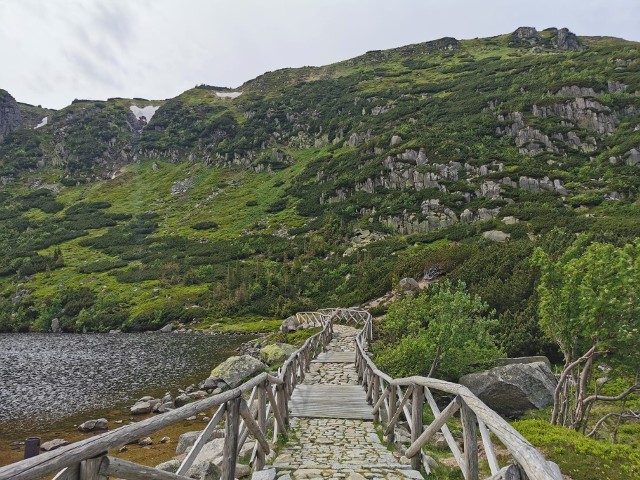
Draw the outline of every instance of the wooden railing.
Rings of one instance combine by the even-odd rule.
[[[386,440],[393,443],[395,427],[402,418],[407,421],[411,435],[411,444],[404,454],[411,459],[413,469],[418,469],[421,464],[430,471],[421,448],[440,430],[466,480],[477,480],[479,476],[478,431],[491,473],[491,479],[562,480],[562,475],[556,464],[545,459],[543,455],[501,417],[480,400],[467,388],[461,385],[436,379],[419,376],[395,379],[379,370],[369,356],[367,350],[368,342],[373,339],[373,323],[370,315],[365,311],[364,329],[356,336],[356,365],[360,380],[367,392],[367,397],[373,406],[374,421],[381,422]],[[495,435],[509,452],[515,463],[501,469],[492,443],[491,432]],[[461,450],[446,423],[459,411],[462,426],[463,446]],[[444,409],[440,409],[430,390],[443,392],[453,398]],[[423,411],[425,399],[435,419],[425,429],[423,423]]]
[[[286,436],[289,421],[288,402],[296,385],[303,381],[312,359],[327,346],[332,337],[332,309],[322,312],[315,312],[306,319],[321,327],[322,331],[307,339],[303,346],[291,355],[279,369],[277,377],[267,373],[262,373],[231,390],[197,401],[163,414],[92,437],[46,453],[0,468],[0,480],[30,480],[57,473],[54,480],[96,480],[110,476],[130,480],[151,479],[170,480],[187,480],[186,474],[204,445],[209,441],[216,427],[224,420],[224,441],[221,480],[234,480],[239,451],[250,435],[257,441],[249,461],[256,471],[265,466],[265,456],[271,451],[267,436],[272,429],[272,442],[276,442],[279,435]],[[217,411],[200,435],[175,474],[108,456],[108,451],[149,435],[163,428],[215,407]]]

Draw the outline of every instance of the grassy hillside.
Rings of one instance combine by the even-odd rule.
[[[244,320],[243,329],[273,326],[267,321],[302,309],[359,303],[388,292],[402,276],[420,277],[430,267],[454,279],[462,279],[498,313],[502,346],[510,354],[552,352],[537,328],[536,270],[528,261],[534,247],[585,232],[597,240],[621,244],[637,238],[640,228],[637,191],[640,184],[640,45],[619,39],[563,36],[555,28],[540,33],[521,29],[505,36],[461,41],[450,38],[383,51],[374,51],[334,65],[268,72],[235,90],[199,86],[165,102],[140,99],[80,100],[50,115],[46,126],[15,131],[0,144],[0,330],[48,329],[53,318],[61,319],[64,330],[155,329],[173,320],[227,328]],[[130,107],[159,106],[148,124],[135,116]],[[481,233],[495,229],[511,235],[507,243],[485,240]]]

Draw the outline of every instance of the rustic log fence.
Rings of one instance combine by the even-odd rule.
[[[270,451],[269,433],[274,444],[280,435],[286,437],[289,420],[288,402],[297,384],[303,381],[311,361],[320,351],[324,351],[333,334],[332,310],[322,312],[307,312],[298,314],[306,325],[322,326],[322,331],[307,339],[303,345],[287,359],[279,369],[277,376],[266,373],[259,374],[236,388],[186,405],[166,413],[137,422],[4,467],[0,467],[0,480],[31,480],[55,474],[55,480],[93,480],[104,479],[110,476],[130,480],[150,479],[169,480],[187,480],[186,474],[204,445],[210,440],[217,426],[224,420],[224,440],[221,480],[233,480],[240,451],[250,435],[256,440],[249,464],[256,470],[261,470]],[[217,407],[216,412],[200,435],[175,474],[109,456],[107,451],[135,441],[168,426]]]
[[[374,421],[380,422],[387,441],[393,442],[396,428],[402,418],[408,423],[412,441],[404,454],[411,459],[414,470],[423,465],[428,472],[429,467],[422,449],[437,431],[441,432],[466,480],[479,480],[478,431],[491,474],[489,479],[538,480],[562,480],[562,475],[556,464],[545,459],[543,455],[501,417],[480,400],[467,388],[461,385],[437,379],[417,376],[395,379],[379,370],[368,354],[367,345],[373,338],[373,322],[370,314],[363,312],[356,323],[364,323],[363,328],[356,338],[356,366],[360,380],[367,393],[367,397],[373,406]],[[495,436],[509,452],[516,463],[500,468],[491,434]],[[459,411],[462,426],[463,448],[460,448],[446,423]],[[441,411],[432,393],[432,389],[454,397]],[[423,424],[423,411],[425,400],[430,409],[434,419],[426,428]]]
[[[404,419],[410,427],[411,444],[405,453],[416,470],[422,464],[429,471],[421,449],[437,431],[441,431],[466,480],[479,479],[478,431],[493,479],[532,480],[562,480],[558,466],[548,460],[502,418],[463,386],[433,378],[415,377],[395,379],[379,370],[369,356],[367,348],[373,337],[373,323],[370,313],[357,309],[324,309],[316,312],[303,312],[296,315],[299,322],[308,326],[322,326],[322,331],[307,339],[303,346],[291,355],[278,370],[277,377],[263,372],[235,388],[189,404],[169,412],[140,421],[1,468],[0,480],[30,480],[56,474],[55,480],[102,480],[110,476],[130,480],[154,479],[163,480],[187,480],[186,474],[204,445],[210,440],[217,426],[224,420],[224,441],[221,480],[233,480],[240,451],[250,435],[256,440],[249,464],[256,470],[262,470],[270,450],[269,433],[274,444],[280,435],[286,437],[289,420],[288,402],[297,384],[303,381],[313,359],[331,341],[334,321],[352,323],[363,328],[356,338],[356,367],[362,384],[373,407],[374,420],[381,423],[387,441],[393,442],[397,423]],[[109,456],[108,451],[134,441],[187,418],[216,407],[217,410],[188,453],[175,474]],[[516,462],[501,469],[492,442],[491,433],[500,440]],[[460,412],[464,441],[462,451],[445,422]],[[441,411],[430,389],[454,396],[449,404]],[[424,429],[423,412],[425,399],[434,417],[433,422]]]

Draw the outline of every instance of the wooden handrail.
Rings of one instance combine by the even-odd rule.
[[[373,329],[372,316],[368,316],[361,331],[356,337],[356,365],[360,380],[367,388],[370,398],[377,398],[374,406],[377,413],[382,411],[384,435],[392,434],[395,425],[400,417],[404,415],[411,428],[412,442],[405,455],[410,458],[416,456],[436,430],[442,431],[466,480],[476,480],[478,476],[477,437],[476,426],[480,429],[482,440],[485,446],[492,474],[498,473],[499,469],[493,446],[490,442],[489,430],[502,442],[518,465],[523,469],[529,480],[561,480],[562,476],[556,464],[545,459],[543,455],[499,415],[480,400],[467,387],[454,383],[428,377],[415,376],[403,378],[394,378],[379,370],[368,354],[366,344],[372,339]],[[464,453],[461,452],[446,425],[446,420],[459,409],[462,413],[463,435],[465,443]],[[437,407],[429,389],[437,390],[454,396],[455,400],[441,413]],[[435,417],[434,422],[423,431],[421,409],[425,397]],[[409,398],[415,396],[418,387],[423,392],[419,400],[418,409],[410,414],[408,406]],[[380,388],[386,389],[394,395],[393,401],[384,402],[385,393]],[[404,397],[401,392],[403,387],[407,388]],[[397,404],[396,395],[401,401]],[[385,382],[387,387],[380,387]]]

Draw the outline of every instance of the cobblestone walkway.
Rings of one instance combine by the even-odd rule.
[[[277,470],[277,477],[282,480],[296,479],[338,479],[357,480],[372,479],[405,480],[409,478],[422,480],[420,473],[411,469],[409,465],[402,465],[381,442],[371,421],[334,418],[291,418],[290,440],[274,460],[273,465]],[[308,385],[320,384],[331,385],[359,385],[354,363],[312,363],[304,382]],[[359,330],[349,326],[335,325],[333,339],[326,350],[344,352],[355,351],[355,336]]]

